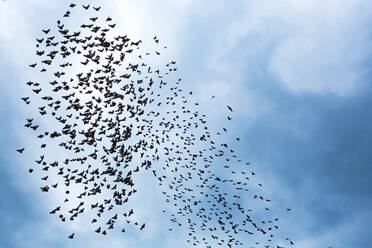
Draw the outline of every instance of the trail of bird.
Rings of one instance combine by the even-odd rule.
[[[132,221],[137,209],[127,209],[129,201],[137,191],[135,175],[143,171],[151,173],[161,188],[166,203],[173,207],[170,211],[170,230],[181,228],[187,230],[189,243],[194,246],[203,245],[210,247],[222,246],[233,247],[246,245],[240,238],[242,234],[248,235],[252,241],[260,235],[267,238],[264,243],[254,242],[254,246],[279,247],[274,238],[279,228],[279,219],[273,216],[268,205],[272,201],[264,196],[261,183],[255,183],[255,173],[247,162],[242,162],[229,144],[221,141],[229,139],[229,131],[224,127],[222,132],[212,132],[206,122],[206,116],[197,110],[198,102],[193,102],[192,92],[186,92],[181,85],[182,78],[172,80],[177,70],[176,61],[172,60],[162,66],[148,62],[151,58],[160,56],[166,48],[157,36],[153,37],[153,51],[142,48],[142,40],[133,41],[126,35],[115,35],[115,25],[111,17],[103,17],[100,6],[70,4],[62,18],[55,27],[42,28],[42,36],[36,40],[36,55],[38,60],[29,66],[44,78],[41,82],[30,81],[26,83],[33,95],[21,98],[28,106],[33,100],[42,102],[36,117],[28,118],[24,126],[32,131],[41,143],[40,148],[43,152],[35,162],[36,166],[28,170],[31,174],[36,170],[43,173],[41,191],[48,192],[59,189],[65,194],[65,201],[48,213],[57,215],[62,222],[75,220],[84,213],[91,212],[91,221],[96,233],[107,235],[108,231],[120,225],[120,229],[124,234],[130,224],[141,231],[148,225]],[[259,219],[252,208],[246,208],[242,201],[243,194],[250,195],[267,213],[267,219]],[[63,22],[79,11],[91,14],[86,23],[72,25]],[[56,145],[67,156],[59,159],[47,153],[47,149]],[[55,121],[55,130],[47,130],[41,123],[42,119]],[[228,120],[232,120],[233,109],[227,104]],[[110,198],[93,198],[102,193]],[[28,149],[21,148],[16,151],[22,153]],[[73,233],[67,237],[73,239],[77,235]],[[288,240],[288,245],[293,245],[293,241]],[[238,143],[241,138],[234,138]]]

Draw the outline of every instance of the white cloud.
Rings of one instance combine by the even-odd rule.
[[[270,64],[270,69],[278,74],[285,86],[296,92],[334,93],[340,95],[348,95],[360,87],[361,81],[366,72],[366,67],[361,65],[371,53],[370,40],[370,30],[365,28],[368,24],[368,20],[371,16],[371,12],[363,10],[371,9],[371,3],[366,1],[327,1],[326,6],[324,1],[313,1],[310,6],[303,7],[295,1],[286,1],[286,10],[283,14],[285,24],[284,28],[289,34],[275,47]]]
[[[306,1],[289,0],[271,1],[259,1],[253,0],[245,3],[244,11],[240,11],[238,17],[228,25],[227,31],[229,38],[225,40],[224,49],[244,43],[252,50],[265,50],[269,59],[267,66],[273,73],[277,75],[285,88],[297,93],[309,92],[323,94],[330,93],[338,95],[350,95],[362,85],[362,81],[368,69],[364,64],[371,54],[371,31],[367,28],[372,16],[372,5],[370,1],[359,0],[355,1],[322,1],[318,0]],[[245,55],[246,61],[251,61],[253,53],[245,53],[243,47],[242,51]]]
[[[286,10],[292,10],[283,12],[286,24],[283,30],[289,30],[289,35],[276,46],[270,64],[271,70],[278,74],[285,86],[296,92],[334,93],[340,95],[348,95],[360,87],[361,81],[366,72],[366,67],[361,65],[371,53],[370,42],[370,30],[365,28],[368,24],[368,20],[371,16],[371,11],[363,11],[372,7],[370,2],[362,1],[327,1],[326,6],[324,1],[313,1],[310,6],[303,7],[295,1],[286,1]]]

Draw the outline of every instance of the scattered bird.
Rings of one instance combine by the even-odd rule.
[[[26,149],[24,148],[19,149],[15,150],[20,153],[24,153],[22,152]]]

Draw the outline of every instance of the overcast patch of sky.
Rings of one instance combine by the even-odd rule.
[[[245,139],[241,150],[246,158],[252,158],[268,188],[273,188],[274,197],[278,202],[294,206],[295,212],[285,223],[285,230],[297,237],[300,247],[317,247],[337,244],[341,247],[366,247],[372,242],[364,229],[371,217],[367,210],[371,203],[369,179],[371,175],[369,150],[371,137],[368,111],[372,105],[368,98],[370,92],[368,78],[371,45],[368,25],[371,21],[371,3],[367,1],[327,1],[327,5],[317,0],[307,2],[290,0],[277,1],[237,1],[233,3],[222,1],[207,3],[200,1],[165,1],[156,4],[150,1],[126,2],[108,2],[106,8],[118,17],[122,15],[124,23],[136,38],[149,37],[156,33],[173,51],[187,88],[197,90],[196,94],[208,98],[208,89],[217,96],[216,105],[221,106],[232,102],[236,111],[234,128],[238,128]],[[17,70],[28,63],[19,59],[26,45],[23,34],[14,32],[13,20],[18,28],[29,33],[26,41],[32,40],[39,25],[44,22],[44,18],[35,19],[35,26],[29,12],[59,12],[56,7],[49,9],[40,0],[37,4],[27,1],[29,9],[17,4],[8,14],[1,15],[8,28],[0,30],[2,49],[2,64],[13,63],[2,70],[1,88],[2,106],[15,102],[5,95],[12,91],[7,85],[11,81],[18,79]],[[10,191],[20,197],[14,198],[0,191],[13,204],[21,202],[25,209],[33,210],[46,226],[51,227],[55,225],[54,220],[37,211],[38,202],[33,199],[22,199],[22,191],[12,185],[17,180],[4,177],[3,182]],[[38,219],[21,221],[15,208],[9,216],[14,219],[4,223],[17,223],[13,230],[24,230],[16,235],[16,241],[29,240],[35,230],[34,226]],[[11,154],[12,148],[8,145],[17,143],[10,133],[6,133],[3,140],[12,140],[1,148],[4,163],[1,169],[15,177],[9,170],[10,165],[15,166],[14,157],[8,158],[3,154]],[[48,231],[39,223],[35,228],[45,234],[30,243],[42,247],[49,247],[50,243],[43,238]],[[205,110],[216,127],[223,115],[206,104]],[[87,242],[89,235],[84,235],[78,242],[87,245],[107,243],[109,239],[97,238]],[[70,244],[57,234],[51,244],[63,247]],[[1,120],[2,131],[12,128],[8,121]],[[2,116],[18,119],[2,108]],[[16,15],[16,8],[22,8],[23,16]],[[2,215],[12,208],[1,206]],[[146,242],[140,245],[133,240],[131,245],[146,247]],[[14,242],[14,236],[4,236],[7,241]],[[172,247],[176,239],[171,238],[167,247]],[[49,19],[55,22],[54,15],[50,14]],[[358,238],[347,233],[359,233]],[[165,238],[157,241],[163,246]],[[114,248],[119,239],[111,244]]]

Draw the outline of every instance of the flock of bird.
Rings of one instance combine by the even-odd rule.
[[[183,228],[189,237],[186,241],[195,246],[215,247],[219,246],[228,247],[246,246],[245,240],[254,240],[260,234],[260,240],[253,243],[255,247],[279,247],[295,245],[292,240],[286,239],[287,244],[274,242],[279,228],[279,219],[271,216],[269,205],[271,200],[264,197],[261,183],[255,183],[255,174],[250,164],[240,160],[230,145],[220,140],[230,139],[228,130],[224,127],[218,132],[212,132],[206,123],[206,117],[197,110],[199,102],[191,102],[192,92],[181,89],[181,79],[175,76],[177,62],[172,60],[160,67],[151,64],[167,47],[162,45],[158,37],[153,37],[153,51],[142,48],[142,40],[133,41],[126,35],[118,35],[115,29],[116,25],[110,17],[102,17],[99,6],[84,5],[80,6],[72,3],[61,19],[57,21],[56,28],[42,29],[43,37],[36,39],[36,56],[40,59],[29,66],[36,71],[39,79],[27,82],[33,94],[22,98],[25,104],[32,106],[33,102],[40,102],[42,106],[37,106],[37,116],[27,119],[25,125],[37,138],[38,150],[42,153],[28,173],[42,173],[41,192],[56,191],[63,196],[62,203],[50,211],[63,222],[74,221],[87,212],[96,233],[106,235],[117,226],[124,234],[130,228],[145,229],[147,224],[132,220],[138,210],[127,207],[135,193],[142,189],[136,188],[136,176],[143,172],[152,174],[161,189],[165,202],[171,207],[163,211],[170,216],[170,229]],[[241,198],[251,197],[267,214],[258,216]],[[78,25],[70,21],[71,15],[83,10],[82,16],[88,15],[88,21]],[[227,120],[232,120],[233,109],[226,105]],[[35,151],[35,147],[16,149],[20,153]],[[233,138],[234,142],[239,143],[240,138]],[[75,232],[67,237],[73,240]],[[260,220],[259,216],[269,216]],[[244,241],[242,234],[247,235]]]

